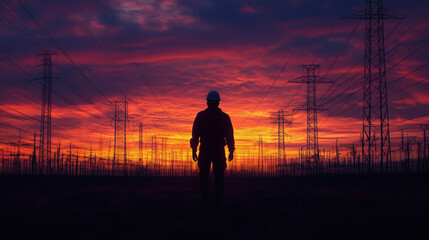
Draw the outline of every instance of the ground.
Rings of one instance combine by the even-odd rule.
[[[143,177],[139,178],[77,177],[25,177],[3,176],[0,179],[0,235],[2,239],[31,238],[78,239],[129,239],[133,238],[146,239],[324,239],[386,239],[390,238],[423,239],[428,236],[429,198],[429,178],[421,176],[355,177],[348,176],[336,177],[288,177],[284,178],[250,177],[226,177],[226,195],[223,207],[217,209],[212,201],[206,210],[201,207],[197,190],[197,177]]]

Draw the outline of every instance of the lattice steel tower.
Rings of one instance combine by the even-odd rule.
[[[50,174],[52,169],[51,164],[51,125],[52,120],[51,118],[52,96],[52,56],[56,55],[56,52],[45,51],[41,51],[43,52],[37,55],[41,58],[43,69],[42,86],[42,99],[41,110],[40,129],[39,160],[39,164],[41,164],[40,171],[41,174]]]
[[[280,109],[276,114],[276,120],[271,123],[277,124],[278,129],[277,136],[277,146],[278,150],[277,157],[277,166],[279,166],[285,164],[286,159],[286,155],[285,146],[286,146],[285,139],[285,123],[289,124],[291,122],[285,120],[285,116],[290,116],[290,114],[287,114],[284,110]]]
[[[114,154],[112,170],[112,175],[118,174],[118,173],[122,164],[123,170],[123,174],[127,176],[127,147],[126,136],[128,116],[128,104],[126,100],[124,101],[115,101],[114,128]]]
[[[319,156],[318,133],[318,129],[317,112],[323,110],[323,109],[318,108],[317,101],[316,86],[320,83],[332,83],[332,81],[324,77],[318,76],[319,69],[320,65],[303,65],[306,72],[305,76],[287,82],[294,83],[305,83],[307,86],[307,97],[306,108],[302,109],[294,109],[297,110],[303,110],[307,111],[307,142],[306,157],[307,162],[310,166],[317,167],[319,163]]]
[[[385,49],[384,38],[384,19],[403,19],[405,16],[401,14],[395,13],[384,8],[382,0],[365,0],[366,5],[364,10],[353,15],[349,18],[356,19],[365,19],[365,49],[364,72],[363,99],[363,110],[362,149],[363,160],[367,167],[370,172],[375,160],[380,162],[380,170],[387,173],[391,159],[390,134],[389,121],[388,100],[386,74]]]
[[[284,163],[285,157],[285,133],[284,129],[285,119],[285,114],[284,110],[279,110],[278,113],[277,123],[278,125],[278,149],[278,161],[277,165],[282,164]]]

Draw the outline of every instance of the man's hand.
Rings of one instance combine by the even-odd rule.
[[[233,152],[230,152],[228,157],[228,161],[232,161],[234,157],[233,154]]]
[[[192,157],[194,162],[197,162],[198,161],[198,157],[196,151],[193,151]]]

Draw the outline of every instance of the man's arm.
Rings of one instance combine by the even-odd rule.
[[[192,137],[190,140],[190,146],[192,149],[193,155],[193,159],[195,162],[198,161],[197,152],[196,154],[197,150],[198,147],[200,134],[199,123],[199,115],[198,113],[194,121],[192,131]]]
[[[226,123],[226,136],[225,136],[227,143],[229,151],[229,155],[228,160],[231,161],[233,160],[233,153],[235,149],[235,145],[234,134],[232,123],[230,118],[227,114]]]

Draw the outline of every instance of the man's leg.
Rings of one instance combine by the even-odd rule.
[[[223,199],[224,193],[224,173],[226,166],[226,162],[222,161],[219,161],[216,165],[214,162],[213,167],[213,171],[215,179],[214,187],[215,193],[215,199],[217,204],[221,204]]]
[[[208,203],[209,193],[209,178],[210,168],[211,162],[206,159],[200,159],[198,163],[199,169],[200,169],[199,182],[199,189],[201,197],[202,202],[203,204],[207,204]]]

